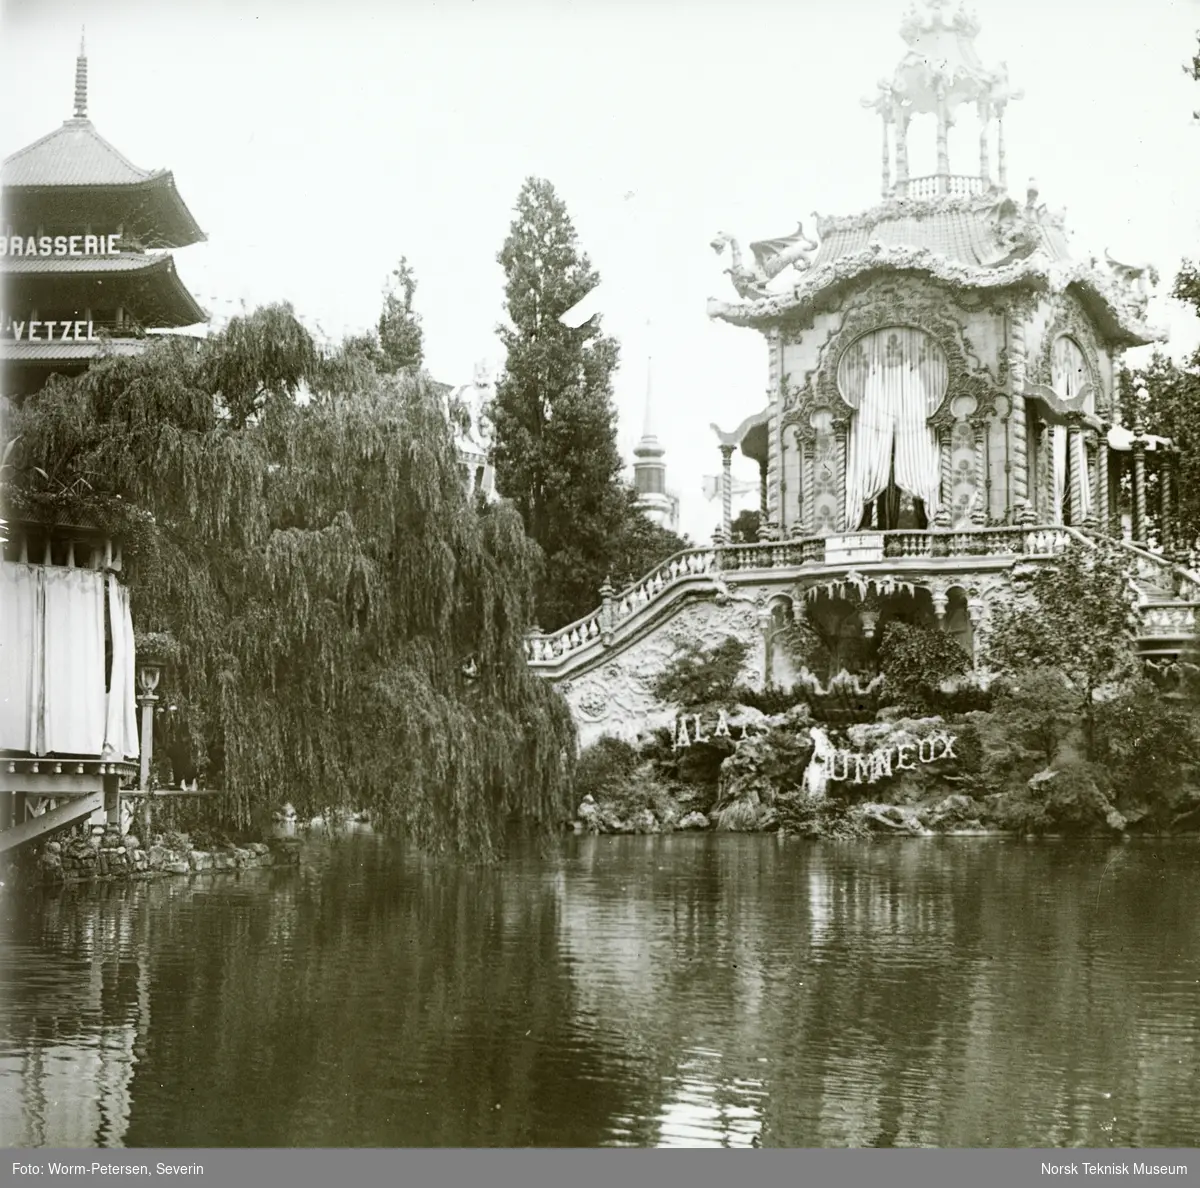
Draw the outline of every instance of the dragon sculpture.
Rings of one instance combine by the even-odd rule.
[[[769,296],[768,282],[790,265],[802,271],[810,266],[812,253],[816,251],[818,243],[808,238],[801,222],[795,235],[777,239],[755,242],[750,245],[752,263],[745,262],[737,239],[722,231],[710,242],[715,253],[721,255],[728,245],[730,253],[731,266],[725,270],[742,299],[756,299]]]

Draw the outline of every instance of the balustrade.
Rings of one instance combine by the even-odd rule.
[[[530,634],[525,641],[526,658],[533,664],[549,664],[593,644],[622,623],[656,602],[662,595],[684,579],[741,573],[819,568],[826,564],[826,540],[822,536],[692,549],[678,554],[657,566],[647,576],[616,594],[604,591],[604,605],[591,614],[555,632]],[[964,557],[986,557],[1051,556],[1064,550],[1074,530],[1057,527],[1021,527],[974,528],[959,530],[897,531],[883,533],[883,557],[889,560]]]
[[[918,199],[936,197],[940,195],[964,196],[984,194],[988,187],[988,181],[981,177],[965,175],[941,175],[936,174],[907,179],[905,196]]]

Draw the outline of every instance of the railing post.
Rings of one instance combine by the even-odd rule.
[[[611,645],[614,626],[614,599],[615,591],[611,583],[611,578],[607,577],[600,589],[601,603],[599,614],[602,646],[606,648]]]

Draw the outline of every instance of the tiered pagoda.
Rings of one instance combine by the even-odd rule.
[[[82,43],[76,69],[74,114],[61,127],[5,159],[0,174],[2,197],[0,268],[4,286],[0,324],[0,394],[18,399],[37,391],[51,374],[77,375],[102,353],[133,354],[145,349],[147,331],[185,327],[203,322],[207,316],[177,276],[170,250],[191,245],[205,238],[166,170],[148,171],[135,166],[97,132],[88,116],[87,61]]]

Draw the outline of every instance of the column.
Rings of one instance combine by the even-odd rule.
[[[1145,448],[1144,427],[1139,417],[1134,426],[1134,437],[1132,442],[1133,492],[1132,534],[1135,543],[1143,543],[1145,539]]]
[[[720,448],[722,457],[722,530],[726,540],[730,539],[732,518],[732,492],[731,459],[735,446],[722,444]]]
[[[1003,125],[1003,111],[997,114],[997,159],[998,183],[1001,190],[1007,190],[1006,165],[1006,160]]]
[[[947,194],[949,187],[949,169],[947,139],[949,120],[944,93],[939,87],[937,119],[937,154],[938,188],[939,194]]]
[[[835,483],[836,501],[838,509],[837,522],[842,532],[853,530],[852,526],[846,525],[846,487],[847,429],[844,424],[838,424],[835,428]]]
[[[885,107],[882,116],[882,196],[885,200],[890,196],[891,188],[889,148],[888,129],[890,121],[890,114]]]
[[[895,135],[896,175],[895,192],[897,197],[906,197],[908,189],[908,175],[907,134],[909,119],[901,104],[897,103],[895,108],[894,121],[896,130]]]
[[[979,420],[974,423],[975,469],[975,477],[976,499],[971,518],[973,523],[985,525],[990,513],[988,502],[987,459],[987,421]]]
[[[1172,454],[1159,450],[1159,489],[1160,493],[1159,526],[1159,544],[1168,553],[1172,546],[1174,537],[1173,522],[1171,458]]]
[[[986,185],[990,179],[990,171],[988,131],[990,119],[990,111],[981,111],[981,125],[979,142],[980,162],[980,176]]]
[[[768,464],[760,461],[760,525],[766,526],[769,517]]]
[[[1109,427],[1107,422],[1103,422],[1097,440],[1097,490],[1096,515],[1102,530],[1107,536],[1111,534],[1109,503],[1109,450],[1107,436]]]
[[[812,501],[816,496],[816,438],[806,437],[800,438],[800,523],[803,527],[805,536],[811,535],[815,527],[812,518]]]
[[[953,436],[954,431],[952,426],[943,426],[938,432],[940,460],[940,506],[948,509],[953,506],[953,468],[952,464]]]

